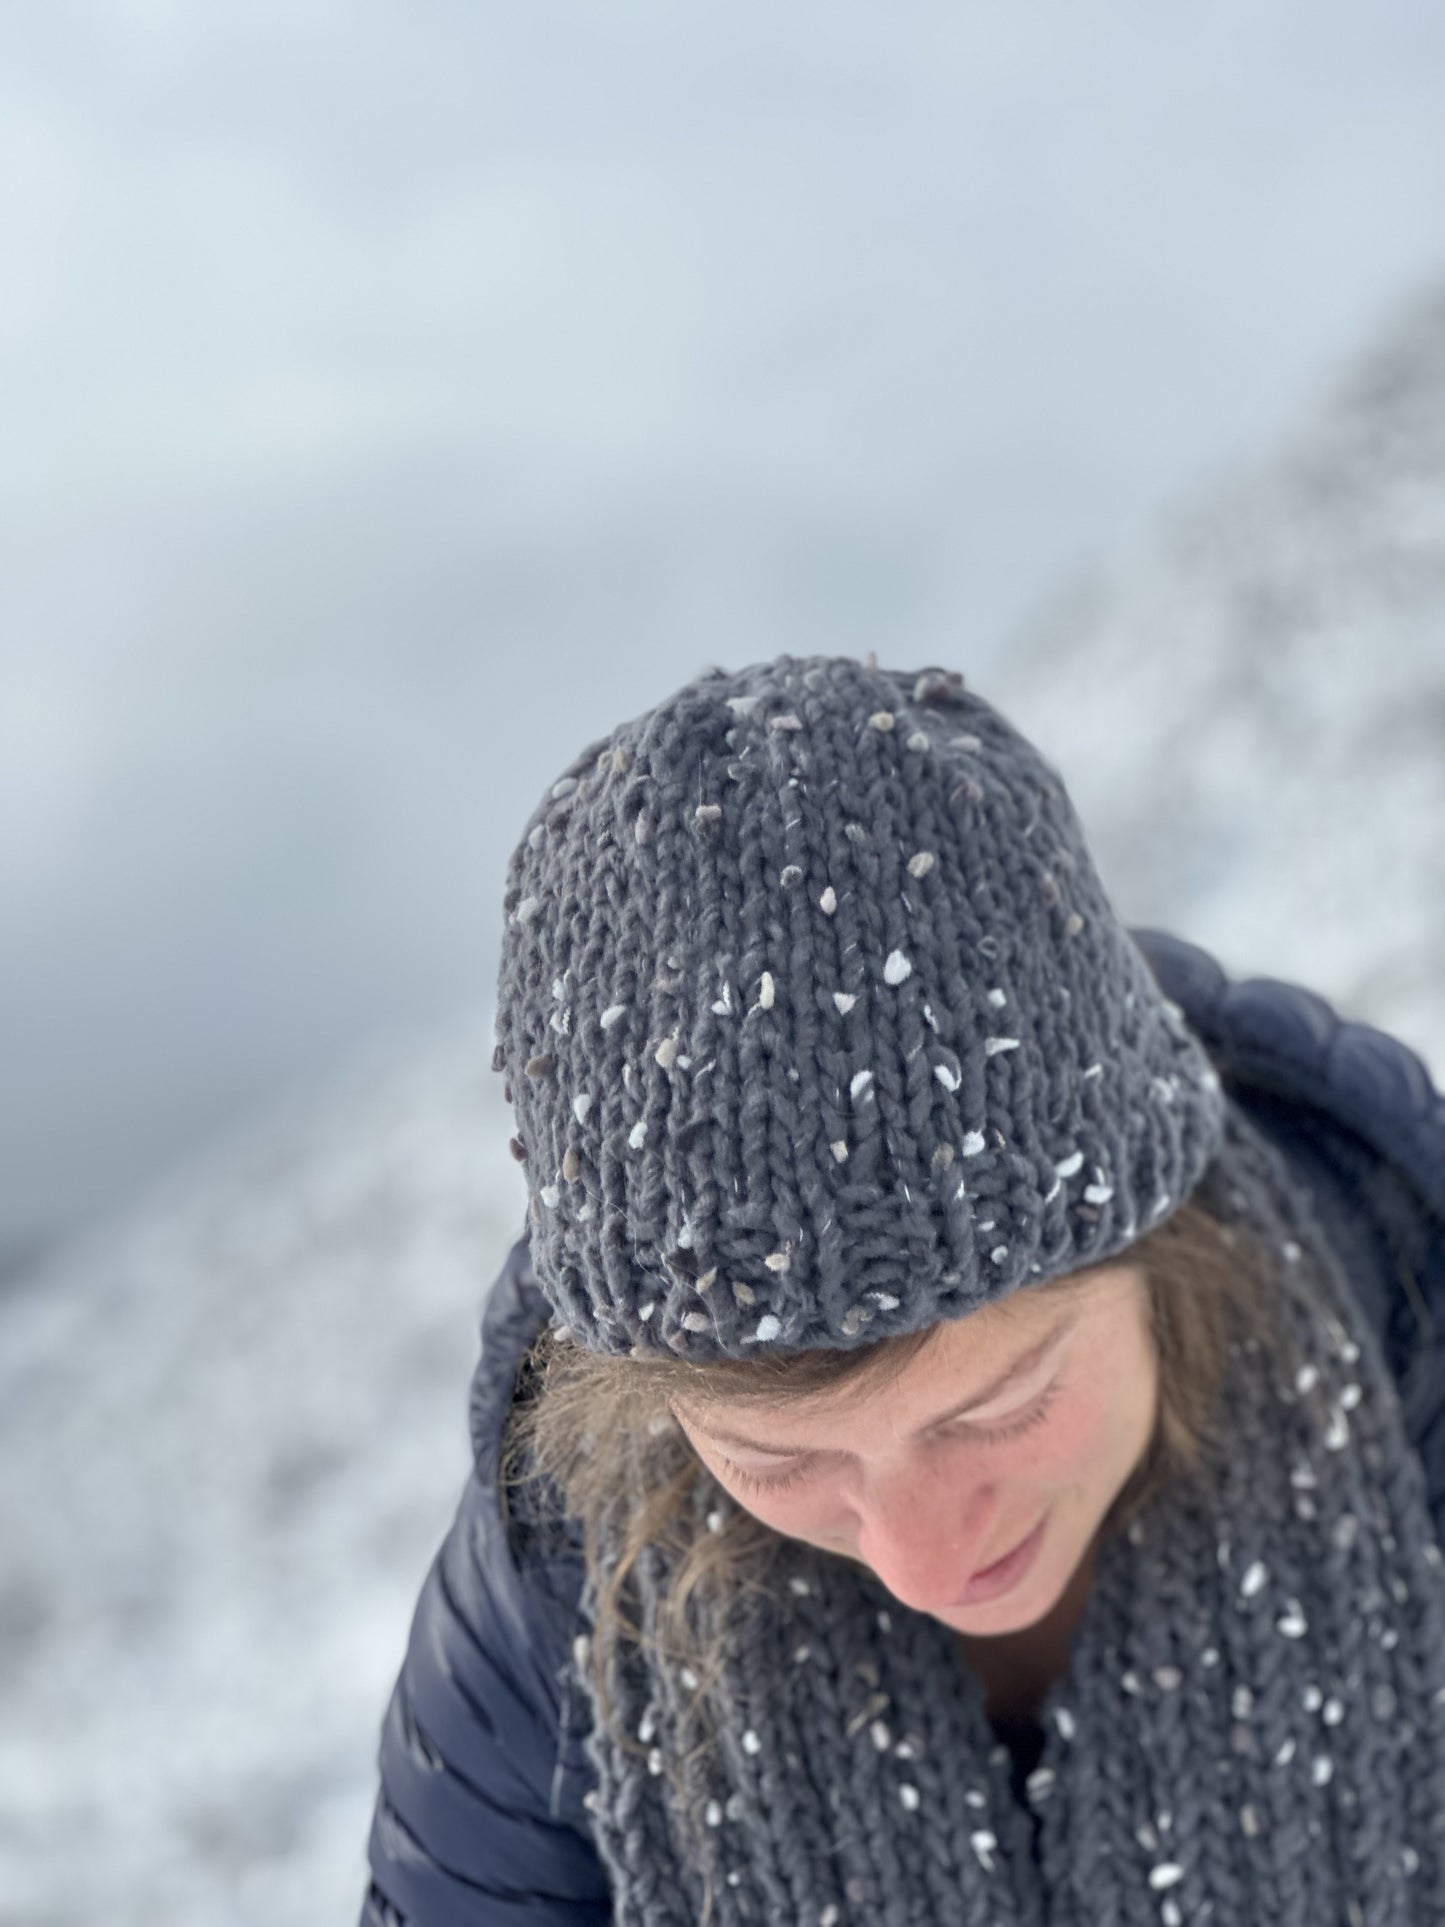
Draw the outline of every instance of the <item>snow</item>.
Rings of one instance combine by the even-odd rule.
[[[1445,286],[1423,296],[1279,460],[1242,474],[1178,511],[1145,549],[1061,593],[1031,626],[988,691],[1063,772],[1120,913],[1134,922],[1160,924],[1213,948],[1231,971],[1301,980],[1351,1015],[1395,1031],[1440,1073],[1445,1067],[1445,988],[1436,962],[1445,946],[1445,393]]]
[[[353,1916],[359,1907],[376,1735],[420,1581],[466,1476],[465,1392],[485,1286],[522,1222],[523,1192],[505,1148],[509,1120],[490,1063],[490,1027],[474,1017],[402,1055],[364,1065],[322,1097],[297,1105],[178,1177],[125,1224],[52,1262],[0,1305],[0,1530],[0,1923],[268,1921],[275,1927]]]

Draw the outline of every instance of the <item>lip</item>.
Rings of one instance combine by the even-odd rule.
[[[1001,1596],[1013,1588],[1026,1574],[1033,1563],[1043,1541],[1048,1514],[1046,1513],[1026,1537],[1000,1559],[974,1573],[963,1590],[950,1604],[960,1607],[983,1603]]]

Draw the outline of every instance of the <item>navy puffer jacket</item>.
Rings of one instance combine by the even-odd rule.
[[[501,1439],[522,1358],[549,1315],[521,1239],[514,1248],[487,1302],[469,1412],[475,1464],[453,1523],[422,1589],[404,1665],[385,1720],[380,1747],[381,1784],[369,1847],[372,1876],[361,1927],[604,1927],[612,1915],[607,1879],[592,1842],[583,1797],[594,1781],[584,1748],[589,1714],[570,1666],[582,1572],[575,1551],[550,1547],[545,1556],[504,1528],[496,1482]],[[1158,932],[1137,931],[1156,976],[1206,1044],[1229,1090],[1267,1132],[1309,1191],[1383,1345],[1400,1387],[1408,1432],[1424,1462],[1434,1519],[1445,1539],[1445,1103],[1414,1053],[1376,1029],[1341,1021],[1323,999],[1271,979],[1231,983],[1206,952]]]

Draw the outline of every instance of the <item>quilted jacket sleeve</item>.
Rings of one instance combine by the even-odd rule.
[[[1157,978],[1204,1040],[1234,1094],[1267,1129],[1309,1190],[1377,1332],[1400,1391],[1407,1432],[1421,1457],[1437,1534],[1445,1544],[1445,1100],[1420,1057],[1398,1040],[1370,1025],[1343,1019],[1324,999],[1298,986],[1260,978],[1231,981],[1208,953],[1162,931],[1134,930]]]
[[[416,1606],[406,1658],[383,1725],[380,1750],[381,1785],[368,1846],[372,1875],[360,1927],[603,1927],[611,1918],[610,1890],[581,1810],[577,1734],[568,1718],[565,1667],[572,1621],[556,1561],[534,1574],[525,1560],[519,1569],[497,1499],[492,1452],[501,1402],[486,1375],[509,1377],[519,1341],[516,1330],[533,1313],[518,1297],[517,1279],[503,1274],[483,1329],[483,1358],[473,1387],[474,1469]]]

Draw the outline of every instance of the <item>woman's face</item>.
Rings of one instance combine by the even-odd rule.
[[[986,1636],[1021,1630],[1047,1615],[1090,1548],[1105,1514],[1148,1448],[1156,1417],[1157,1373],[1144,1276],[1139,1267],[1096,1267],[1063,1292],[1028,1292],[939,1327],[934,1342],[893,1378],[777,1410],[725,1401],[673,1409],[700,1458],[743,1507],[774,1530],[865,1563],[899,1601],[965,1634]]]

